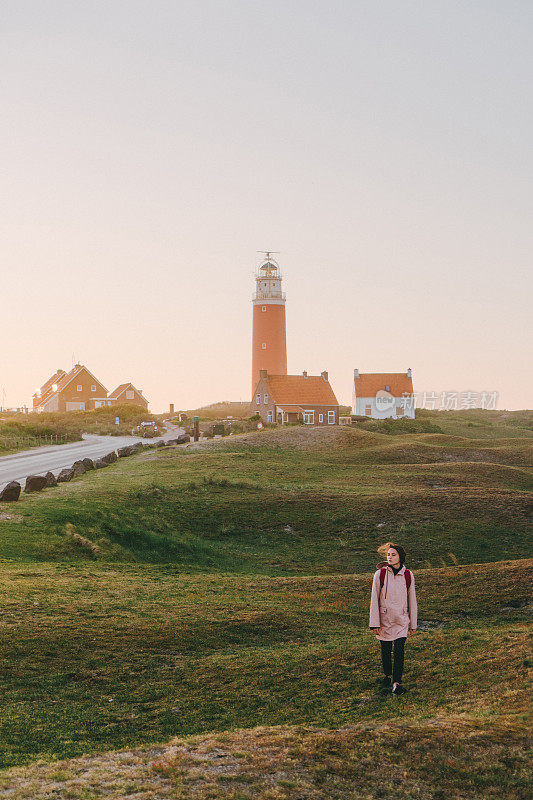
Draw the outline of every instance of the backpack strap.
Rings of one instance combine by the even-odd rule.
[[[406,584],[407,594],[407,607],[409,615],[410,616],[409,592],[409,591],[411,584],[412,576],[410,570],[406,569],[404,575]]]
[[[380,570],[380,588],[382,588],[384,584],[386,572],[386,567],[382,567]]]
[[[408,611],[410,614],[409,601],[409,590],[411,585],[412,579],[412,575],[409,569],[406,568],[404,574],[407,592],[407,603]],[[386,573],[386,567],[381,567],[379,576],[380,584],[380,591],[384,584]]]

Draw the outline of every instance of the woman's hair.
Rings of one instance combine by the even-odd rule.
[[[377,552],[386,557],[389,549],[391,548],[395,549],[398,553],[400,560],[400,564],[403,565],[406,560],[406,553],[403,547],[399,545],[395,544],[391,542],[387,542],[379,547],[378,548]]]

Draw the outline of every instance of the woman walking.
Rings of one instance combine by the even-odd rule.
[[[369,626],[380,642],[382,663],[384,675],[382,687],[392,687],[392,694],[400,694],[402,690],[402,678],[404,663],[404,648],[407,636],[415,633],[417,626],[417,603],[413,573],[405,567],[406,554],[404,548],[390,542],[378,548],[378,552],[386,555],[386,561],[379,563],[373,579],[370,609]]]

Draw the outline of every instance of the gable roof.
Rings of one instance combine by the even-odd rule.
[[[412,377],[409,377],[406,372],[403,373],[361,373],[358,377],[354,377],[354,388],[356,396],[363,397],[375,397],[378,391],[386,391],[386,386],[390,386],[389,393],[396,397],[400,397],[405,394],[413,394],[413,388]]]
[[[50,399],[50,397],[56,394],[60,394],[71,382],[76,377],[82,372],[85,371],[94,381],[97,384],[103,389],[107,396],[107,390],[103,384],[83,365],[74,365],[72,370],[68,373],[64,373],[62,378],[57,381],[57,390],[54,392],[51,384],[46,394],[41,397],[41,406]]]
[[[53,384],[58,383],[63,377],[66,374],[64,370],[58,369],[40,388],[40,392],[41,396],[46,395]]]
[[[108,395],[109,398],[111,398],[115,399],[126,390],[126,388],[133,384],[130,383],[123,383],[118,386],[115,390]]]
[[[146,398],[143,395],[141,391],[137,389],[131,382],[127,382],[119,385],[111,394],[108,395],[109,399],[118,399],[129,387],[137,393],[140,397],[142,397],[145,402],[148,402]]]
[[[326,405],[335,406],[339,405],[329,381],[324,380],[323,376],[283,375],[269,375],[263,379],[269,386],[269,392],[273,400],[277,404],[302,405]]]

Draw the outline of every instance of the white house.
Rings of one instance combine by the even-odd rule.
[[[355,415],[366,416],[374,419],[397,418],[415,418],[415,400],[413,391],[412,374],[411,368],[403,373],[367,373],[361,374],[358,369],[354,369],[354,378],[352,402],[352,413]]]

